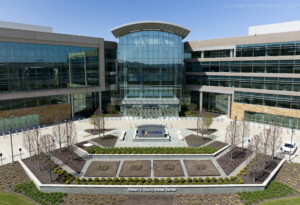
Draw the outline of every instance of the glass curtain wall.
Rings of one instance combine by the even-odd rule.
[[[170,33],[157,31],[140,31],[121,36],[119,40],[118,51],[118,71],[122,95],[126,101],[126,99],[136,99],[140,100],[155,99],[180,99],[182,91],[183,69],[183,48],[182,37]],[[142,116],[141,108],[149,109],[153,107],[146,103],[143,105],[131,105],[123,106],[124,110],[127,107],[134,107],[129,109],[136,109]],[[124,113],[126,116],[126,109]],[[177,105],[177,110],[179,105]]]
[[[300,74],[300,60],[273,60],[271,61],[232,61],[218,62],[220,61],[214,62],[186,62],[185,64],[186,72],[221,72],[244,73],[293,73]]]
[[[203,95],[203,109],[210,112],[218,113],[223,114],[227,114],[228,106],[228,95],[226,94],[210,93],[204,92]]]
[[[86,93],[74,94],[74,112],[75,116],[90,117],[95,111],[99,106],[99,92],[89,92],[91,93]]]
[[[29,90],[52,89],[59,88],[80,87],[99,86],[99,69],[98,48],[80,47],[56,45],[35,44],[25,43],[20,43],[0,42],[0,92],[23,91]]]
[[[196,85],[200,86],[204,85],[213,86],[224,87],[241,88],[262,89],[266,90],[270,90],[289,91],[300,92],[300,78],[282,78],[260,77],[252,77],[230,76],[210,76],[190,75],[186,75],[186,85]]]
[[[282,116],[270,114],[262,113],[255,112],[245,111],[244,116],[245,116],[245,120],[250,121],[268,124],[271,124],[276,123],[284,127],[295,127],[296,129],[300,129],[300,118],[297,118]]]

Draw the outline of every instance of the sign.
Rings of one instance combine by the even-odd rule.
[[[177,192],[177,189],[175,188],[128,188],[127,191],[130,192],[140,192],[149,193],[166,192]]]
[[[160,125],[151,124],[147,125],[139,125],[138,127],[136,136],[139,138],[145,138],[149,137],[149,138],[153,137],[157,138],[158,137],[160,138],[165,137],[165,127],[164,125]]]

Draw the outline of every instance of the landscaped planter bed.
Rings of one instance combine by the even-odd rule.
[[[58,149],[57,149],[52,152],[53,156],[54,156],[63,162],[75,171],[75,172],[80,173],[82,169],[85,164],[86,161],[75,153],[74,151],[73,154],[73,160],[71,160],[71,154],[69,150],[70,149],[64,148],[60,149],[62,150]]]
[[[215,152],[219,150],[219,149],[213,147],[209,147],[205,146],[205,147],[194,148],[180,147],[117,147],[111,148],[91,147],[86,149],[86,151],[90,154],[212,154]]]
[[[227,144],[223,142],[217,141],[215,141],[206,146],[210,147],[214,147],[218,149],[221,149],[228,145],[229,144]]]
[[[116,176],[120,161],[93,161],[88,168],[84,176],[87,177],[112,177]]]
[[[217,161],[223,170],[226,174],[227,175],[231,174],[235,169],[252,155],[252,151],[248,149],[245,149],[242,153],[240,148],[235,148],[233,151],[233,156],[235,156],[232,160],[230,151],[228,152],[217,160]]]
[[[272,161],[270,158],[270,156],[268,156],[269,160],[268,159],[269,164],[271,162],[272,166],[269,166],[262,170],[263,165],[263,161],[260,161],[258,170],[255,182],[253,182],[253,176],[254,166],[253,159],[242,169],[239,171],[237,176],[242,178],[243,182],[248,184],[249,183],[259,184],[264,182],[270,174],[277,166],[280,162],[282,160],[278,158],[274,158]]]
[[[105,137],[95,138],[91,140],[94,142],[95,142],[100,145],[104,147],[114,147],[118,139],[118,137],[113,135],[106,135]]]
[[[275,180],[288,185],[296,190],[300,191],[300,164],[298,163],[289,162],[285,162],[283,166],[277,175],[275,179]]]
[[[121,177],[150,177],[151,171],[151,161],[149,160],[137,160],[133,161],[124,161],[119,175]]]
[[[220,174],[214,165],[211,161],[212,160],[184,160],[184,163],[189,176],[220,176]]]
[[[61,184],[66,183],[60,179],[54,172],[52,175],[52,182],[50,182],[49,173],[44,167],[43,160],[44,158],[43,155],[40,161],[40,164],[41,170],[38,169],[38,162],[36,158],[34,157],[32,157],[32,161],[30,161],[30,158],[23,159],[22,161],[28,168],[36,177],[40,182],[44,184],[48,184],[52,183]],[[54,164],[53,164],[54,166],[56,165]]]
[[[185,140],[189,147],[198,147],[203,145],[211,141],[211,139],[207,137],[203,137],[203,139],[201,136],[197,136],[193,134],[187,136],[186,135]]]
[[[184,176],[184,174],[183,169],[179,160],[154,160],[153,162],[154,176],[157,177],[175,177]]]

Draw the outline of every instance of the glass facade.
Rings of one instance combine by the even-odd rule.
[[[203,92],[203,109],[210,112],[223,114],[227,114],[228,106],[228,94],[224,94],[214,93]]]
[[[128,34],[120,37],[118,47],[118,71],[122,96],[124,96],[124,100],[129,99],[137,99],[141,100],[154,99],[169,99],[169,100],[181,98],[183,75],[183,48],[182,37],[170,33],[158,31],[141,31]],[[126,109],[147,110],[152,109],[153,105],[145,103],[144,105],[130,105],[132,108],[128,108],[129,105],[123,106],[126,115]],[[179,107],[177,103],[175,115],[178,115]],[[147,112],[140,111],[140,116]],[[168,108],[175,105],[164,105]]]
[[[218,62],[220,61],[214,62],[186,62],[185,65],[186,72],[222,72],[245,73],[295,73],[300,74],[300,60],[273,60],[271,61],[226,61]]]
[[[0,92],[34,90],[63,88],[78,87],[99,86],[99,67],[98,48],[78,47],[70,46],[52,45],[38,44],[20,43],[0,42]]]
[[[281,42],[283,43],[278,43],[260,44],[240,45],[236,45],[236,57],[247,57],[268,56],[289,56],[300,55],[300,42]]]
[[[238,103],[250,104],[268,106],[274,107],[278,107],[292,109],[300,109],[300,96],[279,95],[269,94],[254,93],[246,92],[235,92],[234,97],[234,101]]]
[[[12,129],[25,128],[26,126],[30,126],[39,125],[40,121],[39,116],[39,114],[33,114],[29,115],[26,115],[17,117],[5,118],[1,118],[0,121],[0,131],[4,131]]]
[[[266,90],[270,90],[289,91],[300,92],[300,78],[282,78],[260,77],[252,77],[230,76],[208,76],[190,75],[186,75],[186,85],[196,85],[203,86],[201,85],[212,86],[226,87],[241,88],[262,89]]]
[[[90,117],[99,106],[99,92],[88,92],[90,93],[86,93],[74,94],[74,114],[75,116]]]
[[[0,101],[0,111],[3,110],[10,110],[24,108],[34,107],[48,105],[61,104],[68,103],[68,99],[67,95],[57,95],[55,96],[50,96],[33,98],[29,98],[10,100],[4,100]]]
[[[300,129],[300,118],[297,118],[282,116],[270,114],[262,113],[255,112],[245,111],[244,116],[245,120],[250,121],[268,124],[271,124],[276,123],[284,127],[295,127],[296,129]]]

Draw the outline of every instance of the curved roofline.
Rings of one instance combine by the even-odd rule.
[[[184,27],[179,25],[167,22],[161,21],[136,21],[138,22],[133,22],[121,25],[111,29],[111,31],[116,38],[118,38],[121,36],[131,33],[139,31],[148,30],[157,30],[176,34],[176,35],[180,36],[184,39],[190,32],[190,29]]]

